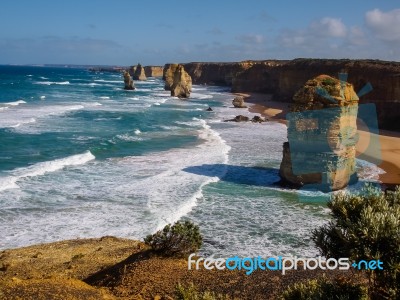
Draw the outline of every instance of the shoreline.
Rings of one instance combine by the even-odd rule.
[[[386,130],[379,130],[380,153],[381,157],[375,158],[381,161],[377,166],[387,173],[379,174],[379,180],[384,188],[393,189],[396,185],[400,185],[400,133]],[[271,95],[258,93],[234,93],[234,95],[244,96],[245,103],[252,105],[247,109],[253,113],[258,113],[265,117],[270,121],[275,121],[286,125],[287,123],[285,117],[289,110],[290,103],[279,102],[271,100]],[[360,137],[360,141],[357,145],[357,154],[361,153],[360,148],[364,148],[369,141],[369,134],[364,131],[358,130]]]

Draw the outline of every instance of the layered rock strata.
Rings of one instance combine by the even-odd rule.
[[[270,60],[260,61],[248,61],[233,63],[190,63],[184,64],[185,69],[192,78],[194,84],[201,84],[225,86],[231,86],[231,92],[255,92],[272,94],[274,101],[291,102],[296,91],[303,87],[309,78],[313,78],[321,74],[326,74],[336,78],[340,72],[348,72],[348,81],[354,83],[354,90],[360,94],[366,93],[362,99],[362,103],[374,103],[376,106],[380,128],[400,130],[400,94],[400,63],[375,60],[351,60],[345,59],[341,60],[327,59],[296,59],[289,61]],[[369,82],[372,86],[372,90],[365,89]]]
[[[296,187],[308,186],[324,191],[331,191],[341,189],[357,180],[355,168],[356,158],[355,160],[357,136],[357,115],[359,99],[352,85],[326,75],[321,75],[308,81],[294,96],[291,112],[288,116],[288,141],[283,146],[283,156],[279,173],[283,183]]]
[[[162,77],[163,75],[163,67],[161,66],[145,66],[144,68],[146,77]]]

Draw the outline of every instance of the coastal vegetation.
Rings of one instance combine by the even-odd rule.
[[[284,300],[315,300],[319,299],[330,300],[335,300],[339,299],[344,300],[367,300],[368,298],[367,289],[361,285],[353,282],[350,280],[341,277],[331,281],[324,277],[321,278],[310,280],[304,283],[300,282],[293,285],[283,292],[282,296]]]
[[[180,222],[178,221],[172,225],[170,224],[166,225],[163,229],[158,231],[152,235],[148,235],[144,240],[147,245],[151,247],[154,251],[160,254],[167,256],[179,256],[183,257],[195,252],[201,247],[202,243],[202,237],[198,226],[189,221]]]
[[[337,193],[328,204],[334,219],[327,224],[315,230],[312,234],[314,240],[322,255],[334,258],[347,257],[355,262],[376,260],[383,262],[383,270],[367,268],[361,271],[367,273],[369,280],[369,292],[372,299],[398,299],[400,292],[400,187],[393,191],[384,192],[370,185],[357,194]]]

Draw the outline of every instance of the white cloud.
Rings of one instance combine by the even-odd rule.
[[[329,37],[345,37],[347,34],[347,29],[344,23],[339,19],[328,17],[326,17],[312,23],[309,28],[310,33]]]
[[[400,41],[400,9],[396,9],[386,12],[384,12],[378,9],[376,9],[367,12],[365,16],[365,21],[367,26],[375,33],[376,37],[385,41],[391,42],[395,42]]]

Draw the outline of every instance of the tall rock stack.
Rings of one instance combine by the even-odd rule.
[[[127,90],[133,90],[135,89],[132,78],[131,77],[128,71],[124,71],[123,75],[124,77],[124,85],[125,83],[124,89]]]
[[[165,84],[164,89],[171,91],[171,96],[175,96],[179,98],[188,98],[190,95],[192,87],[192,80],[191,76],[187,73],[182,65],[178,64],[165,65],[164,70],[163,79],[165,80]]]
[[[288,114],[288,141],[283,146],[283,156],[279,173],[284,183],[296,187],[308,186],[324,191],[331,191],[344,188],[350,183],[357,181],[357,176],[355,170],[355,160],[357,137],[357,127],[358,97],[351,84],[326,75],[321,75],[306,82],[305,86],[296,93],[293,98],[292,112]]]
[[[147,78],[145,74],[145,70],[144,67],[141,66],[141,64],[138,64],[134,69],[134,73],[132,77],[134,81],[135,80],[138,80],[143,81],[147,80]]]

